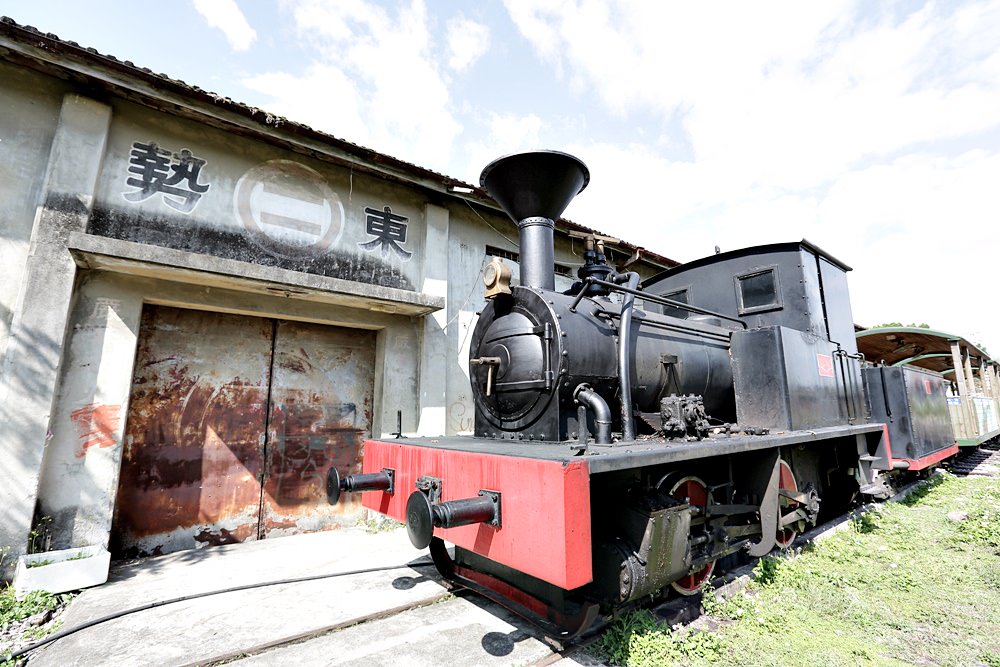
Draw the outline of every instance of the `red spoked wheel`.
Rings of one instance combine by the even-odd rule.
[[[691,505],[704,508],[711,503],[711,499],[706,484],[697,477],[687,476],[677,481],[670,490],[670,495],[676,499],[686,502]],[[674,589],[681,594],[687,596],[697,593],[702,585],[711,577],[715,566],[714,560],[697,571],[682,577],[671,584]]]
[[[791,468],[786,461],[780,459],[779,463],[780,467],[779,490],[798,491],[797,483]],[[778,547],[784,549],[791,545],[798,533],[790,528],[779,528],[776,532],[775,540]],[[782,515],[786,514],[799,506],[798,502],[779,495],[779,522]]]

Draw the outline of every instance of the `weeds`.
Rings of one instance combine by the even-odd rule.
[[[771,585],[777,581],[779,572],[783,563],[783,559],[770,556],[765,556],[758,561],[753,570],[753,579],[761,586]]]
[[[63,620],[59,619],[50,624],[30,628],[22,634],[22,639],[33,642],[44,637],[61,628]]]
[[[37,561],[27,562],[24,565],[28,568],[34,568],[46,566],[55,562],[49,559],[45,559]]]
[[[672,630],[659,624],[653,614],[647,610],[638,610],[625,613],[614,621],[598,643],[598,650],[603,658],[613,663],[630,667],[659,667],[688,661],[692,659],[714,661],[722,657],[718,641],[713,634],[683,628]]]
[[[875,532],[879,527],[879,516],[877,510],[871,509],[861,513],[851,518],[851,525],[854,531],[860,534],[867,534]]]
[[[22,664],[23,657],[16,662],[9,657],[19,644],[23,645],[37,640],[59,629],[63,622],[59,619],[33,626],[34,621],[26,623],[31,617],[48,612],[57,612],[75,596],[69,593],[56,595],[38,590],[28,593],[23,600],[17,600],[13,586],[6,586],[0,590],[0,667],[12,667],[16,664]],[[52,614],[46,614],[47,619]]]
[[[48,516],[41,516],[28,534],[28,548],[27,553],[31,554],[44,552],[50,550],[51,540],[51,531],[52,517]]]
[[[13,586],[8,586],[0,592],[0,628],[5,628],[12,623],[22,621],[36,614],[46,611],[52,611],[66,604],[73,596],[69,594],[61,594],[57,595],[39,590],[28,593],[23,600],[17,601]]]
[[[766,557],[758,561],[747,589],[726,600],[717,599],[711,589],[704,592],[702,604],[708,627],[718,627],[714,634],[664,628],[650,612],[633,612],[617,620],[600,641],[601,656],[615,664],[633,666],[682,664],[691,667],[715,664],[806,666],[893,666],[923,664],[1000,667],[1000,570],[1000,479],[938,475],[901,503],[884,505],[851,521],[852,530],[843,531],[789,559]],[[963,520],[948,519],[948,513],[959,510],[966,514]]]
[[[948,474],[935,474],[928,479],[922,484],[909,493],[906,497],[899,501],[899,504],[908,507],[912,507],[921,504],[927,496],[931,494],[948,479]]]
[[[377,514],[371,513],[367,518],[359,519],[357,525],[364,528],[367,533],[373,534],[395,530],[405,525],[388,517]]]

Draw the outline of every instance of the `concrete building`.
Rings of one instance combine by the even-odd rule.
[[[322,486],[328,466],[357,471],[365,437],[397,433],[432,435],[468,432],[474,423],[467,374],[468,342],[482,299],[481,271],[491,256],[505,256],[516,272],[516,228],[483,191],[451,178],[324,134],[5,20],[0,23],[0,262],[0,545],[11,546],[11,557],[28,549],[107,544],[117,556],[149,554],[326,528],[354,519],[359,506],[327,507]],[[560,220],[556,236],[557,286],[571,284],[587,229]],[[646,275],[675,263],[621,242],[611,246],[613,259]]]

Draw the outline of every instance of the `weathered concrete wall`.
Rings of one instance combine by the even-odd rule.
[[[65,244],[70,233],[84,230],[87,222],[110,119],[110,108],[92,100],[69,94],[63,99],[57,128],[48,158],[40,197],[42,203],[35,216],[30,246],[21,280],[0,381],[0,455],[5,464],[0,469],[0,545],[11,545],[15,554],[24,551],[35,503],[43,451],[48,438],[51,409],[55,395],[76,271],[76,266]]]
[[[416,290],[421,277],[425,233],[423,215],[424,200],[409,190],[259,142],[250,141],[189,121],[155,113],[125,102],[118,102],[88,233],[396,288]],[[391,216],[387,227],[381,216]]]
[[[446,419],[446,408],[449,396],[448,385],[448,373],[442,372],[454,357],[454,351],[449,343],[446,330],[450,310],[447,306],[443,309],[424,318],[421,345],[419,388],[419,411],[418,434],[429,436],[445,434],[448,430]],[[424,253],[422,291],[447,298],[450,261],[450,222],[448,210],[439,206],[428,205],[425,210],[426,238]]]
[[[30,74],[21,69],[0,63],[0,79],[3,83],[3,92],[0,96],[0,277],[0,372],[9,334],[28,251],[35,211],[41,191],[48,156],[58,121],[63,87],[55,81]]]
[[[59,393],[54,405],[39,484],[38,501],[39,516],[52,518],[52,549],[97,544],[107,545],[122,453],[122,436],[125,425],[133,365],[144,294],[119,275],[88,272],[81,276],[70,322],[71,332],[66,344]]]

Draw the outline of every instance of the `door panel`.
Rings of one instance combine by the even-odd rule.
[[[211,544],[239,542],[257,537],[260,496],[260,476],[270,373],[273,320],[155,306],[146,306],[143,313],[131,394],[111,546],[116,558],[159,554]]]
[[[370,435],[375,358],[375,332],[363,330],[283,321],[276,326],[269,432],[266,454],[266,473],[261,513],[261,537],[320,530],[354,518],[361,509],[360,499],[350,494],[336,506],[326,504],[325,477],[330,466],[336,466],[342,475],[360,471],[364,439]]]

